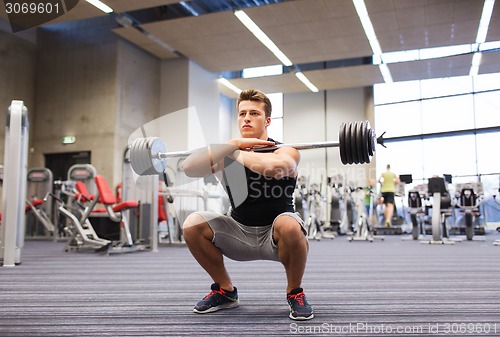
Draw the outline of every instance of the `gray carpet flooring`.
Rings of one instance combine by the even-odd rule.
[[[0,268],[0,336],[289,336],[298,335],[333,336],[500,336],[500,248],[491,244],[500,235],[490,234],[485,242],[461,242],[454,245],[425,245],[415,241],[403,241],[401,236],[386,236],[385,241],[365,242],[348,242],[346,237],[310,242],[310,253],[303,285],[309,301],[315,307],[315,319],[305,322],[296,322],[289,319],[285,293],[286,279],[281,264],[267,261],[239,262],[227,260],[226,265],[239,291],[240,307],[204,315],[192,314],[192,306],[208,292],[211,281],[194,260],[185,246],[161,246],[158,252],[142,252],[109,256],[86,252],[63,252],[64,244],[45,241],[27,241],[23,251],[22,265]]]

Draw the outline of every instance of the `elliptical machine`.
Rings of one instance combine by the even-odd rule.
[[[409,212],[412,225],[412,236],[411,234],[413,240],[418,240],[420,235],[425,235],[425,231],[423,217],[425,212],[424,211],[422,203],[422,196],[418,190],[415,189],[408,192],[408,200]]]
[[[433,199],[432,208],[432,216],[431,220],[432,226],[432,239],[421,241],[421,243],[436,244],[453,244],[458,240],[450,240],[446,223],[446,217],[451,216],[451,198],[446,188],[445,182],[444,178],[438,177],[433,177],[428,179],[428,194]]]
[[[465,229],[465,233],[467,241],[472,241],[474,238],[476,226],[475,225],[478,221],[480,215],[480,211],[479,206],[481,202],[480,200],[482,192],[482,183],[469,183],[465,184],[457,184],[456,189],[459,211],[464,214]]]

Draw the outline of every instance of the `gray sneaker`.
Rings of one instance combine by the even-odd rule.
[[[211,292],[195,305],[193,312],[202,314],[207,313],[214,312],[223,309],[235,308],[239,306],[237,290],[235,286],[232,292],[221,289],[218,283],[213,283],[211,286]]]
[[[290,312],[289,317],[294,320],[308,320],[314,318],[313,309],[309,304],[306,299],[304,292],[302,288],[294,288],[287,296],[287,301],[290,307]]]

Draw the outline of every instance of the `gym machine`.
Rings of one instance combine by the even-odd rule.
[[[54,195],[54,199],[57,204],[58,211],[64,218],[64,232],[67,238],[67,242],[64,248],[65,251],[85,249],[89,248],[98,251],[104,251],[108,249],[112,242],[109,240],[101,238],[98,236],[89,220],[89,215],[100,199],[94,195],[93,197],[89,194],[85,184],[81,181],[73,182],[75,181],[56,181],[55,183],[58,187],[63,195],[68,198],[66,203],[60,198]],[[76,188],[80,185],[80,189]]]
[[[476,183],[456,184],[455,188],[458,201],[457,206],[463,215],[466,239],[470,241],[474,240],[474,236],[476,231],[480,232],[480,234],[484,234],[484,227],[479,226],[479,222],[481,198],[483,193],[483,188],[482,183]]]
[[[307,216],[306,211],[307,211],[306,198],[307,191],[306,190],[306,186],[307,182],[306,177],[300,175],[297,179],[297,183],[296,187],[294,191],[294,207],[296,212],[299,213],[300,216],[303,220]]]
[[[359,187],[353,192],[355,196],[354,199],[354,203],[356,211],[356,218],[354,226],[355,226],[354,230],[350,234],[348,240],[349,242],[356,241],[364,241],[373,242],[374,238],[369,226],[368,219],[370,218],[366,211],[366,208],[364,204],[366,189]],[[373,211],[373,205],[372,198],[370,198],[370,210]]]
[[[446,188],[445,182],[444,178],[438,177],[433,177],[428,179],[428,188],[427,192],[429,196],[432,196],[432,215],[431,219],[432,229],[432,239],[420,241],[421,243],[434,244],[453,244],[459,240],[454,239],[454,240],[449,239],[446,223],[446,217],[451,216],[451,198]]]
[[[2,222],[0,226],[0,260],[3,260],[3,267],[12,267],[21,263],[22,255],[22,249],[24,245],[26,187],[27,160],[29,133],[29,124],[28,111],[23,101],[17,100],[13,100],[8,110],[5,134],[4,163],[4,169],[2,195]]]
[[[356,190],[356,198],[354,202],[356,206],[356,212],[355,231],[351,233],[348,239],[350,242],[355,241],[365,241],[372,242],[376,239],[384,240],[384,236],[374,234],[371,222],[374,212],[374,192],[372,187],[370,186],[364,188],[358,187]],[[367,206],[365,203],[366,198],[370,198],[369,199],[368,211]]]
[[[295,210],[300,216],[304,220],[305,228],[307,232],[307,238],[319,241],[323,238],[333,239],[336,236],[330,231],[326,231],[325,222],[325,211],[327,202],[325,197],[321,193],[322,189],[321,185],[316,183],[308,184],[308,179],[303,176],[297,178],[297,185],[294,194],[294,198]]]
[[[418,240],[420,236],[425,236],[424,217],[425,214],[422,201],[423,197],[422,192],[416,188],[408,191],[408,201],[409,213],[412,225],[412,236],[411,234],[413,240]]]
[[[321,193],[321,188],[318,184],[314,183],[309,186],[306,195],[306,201],[307,215],[304,219],[308,239],[314,239],[318,241],[322,238],[325,237],[325,233],[323,229],[324,222],[320,220],[323,218],[323,204],[327,202]]]
[[[33,168],[28,171],[27,178],[27,199],[26,201],[27,207],[25,231],[25,239],[51,239],[54,237],[55,227],[52,219],[53,209],[51,199],[49,202],[48,195],[52,193],[53,185],[53,175],[50,169],[46,168]]]
[[[330,199],[329,206],[330,214],[329,225],[327,229],[334,236],[346,233],[341,233],[342,216],[342,212],[341,207],[342,196],[340,191],[343,186],[343,178],[340,174],[336,176],[328,177],[327,180],[327,185],[330,189],[331,194]]]
[[[79,180],[85,184],[90,195],[94,195],[97,191],[97,188],[95,184],[94,179],[97,174],[97,170],[93,165],[89,164],[75,164],[70,167],[68,171],[67,176],[68,181],[78,182]]]

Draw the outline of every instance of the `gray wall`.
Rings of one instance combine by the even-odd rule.
[[[184,58],[175,59],[162,61],[161,75],[160,109],[162,118],[161,129],[162,137],[166,142],[169,151],[179,151],[190,150],[210,142],[219,142],[219,115],[220,105],[216,79],[216,75],[207,71],[195,63]]]
[[[198,115],[199,120],[202,126],[202,130],[204,139],[204,143],[219,143],[221,140],[220,136],[219,113],[220,108],[218,87],[216,74],[209,72],[194,62],[189,62],[189,99],[188,103],[190,107],[195,107]]]
[[[158,117],[159,116],[160,106],[161,60],[119,38],[117,45],[118,49],[117,62],[117,77],[115,82],[116,90],[116,122],[114,132],[115,134],[113,176],[115,185],[122,180],[122,176],[123,155],[127,145],[130,134],[138,127]]]
[[[220,122],[220,118],[223,108],[219,100],[219,94],[216,74],[207,71],[194,62],[183,58],[162,61],[161,105],[160,110],[162,115],[157,123],[159,127],[157,132],[166,143],[168,151],[182,151],[191,150],[205,146],[209,143],[217,143],[221,141],[220,135],[225,133],[220,131],[223,127]],[[198,179],[187,178],[179,169],[179,159],[169,159],[167,173],[175,186],[185,189],[198,190],[203,189],[202,180]],[[192,196],[181,197],[177,196],[174,201],[175,210],[182,221],[187,210],[204,209],[200,199]]]
[[[113,170],[114,132],[117,121],[116,87],[117,73],[117,40],[112,32],[104,33],[114,25],[109,18],[90,20],[58,25],[38,30],[38,52],[36,94],[35,135],[33,143],[34,157],[30,165],[43,166],[43,154],[50,153],[85,151],[91,151],[92,163],[96,168],[98,173],[105,175],[110,184]],[[60,140],[65,135],[76,136],[76,144],[63,145]]]

